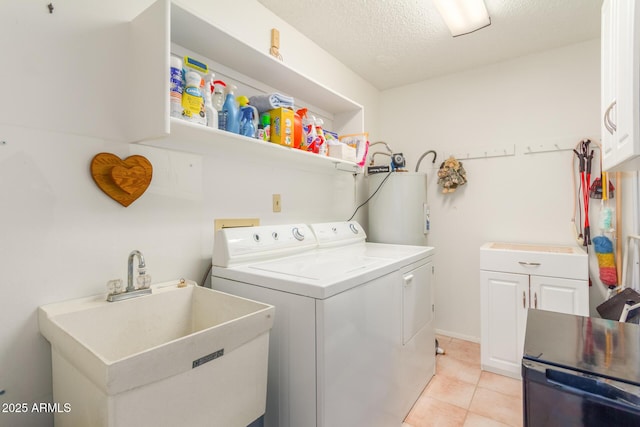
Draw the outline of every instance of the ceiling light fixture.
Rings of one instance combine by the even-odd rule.
[[[492,23],[483,0],[433,0],[439,12],[448,26],[453,37],[464,35],[488,26]]]

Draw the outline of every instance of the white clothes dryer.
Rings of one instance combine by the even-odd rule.
[[[435,342],[433,288],[433,247],[366,243],[366,233],[356,221],[307,225],[301,224],[252,227],[219,230],[215,238],[212,274],[212,288],[276,306],[274,323],[270,336],[269,363],[265,425],[269,427],[284,427],[399,426],[435,372]]]

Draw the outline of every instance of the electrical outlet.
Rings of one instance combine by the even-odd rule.
[[[281,212],[281,195],[279,194],[273,194],[272,199],[273,208],[273,212]]]

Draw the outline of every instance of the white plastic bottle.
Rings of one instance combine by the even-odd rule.
[[[221,113],[225,98],[225,93],[226,85],[224,81],[219,80],[215,80],[213,83],[214,86],[212,98],[212,106],[216,111],[218,115],[217,124],[218,129],[225,130],[224,125],[219,119]]]
[[[170,116],[173,117],[181,118],[183,109],[182,108],[182,97],[184,88],[184,84],[182,78],[182,70],[183,66],[182,59],[171,55],[170,62]]]
[[[317,137],[318,150],[318,154],[325,156],[329,155],[328,154],[328,150],[325,136],[324,135],[323,127],[322,127],[324,123],[323,119],[319,118],[315,118],[315,125]]]

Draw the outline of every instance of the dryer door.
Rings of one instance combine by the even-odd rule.
[[[432,321],[434,316],[432,280],[433,270],[433,261],[429,262],[403,274],[403,345],[407,344],[420,330],[424,326]]]

